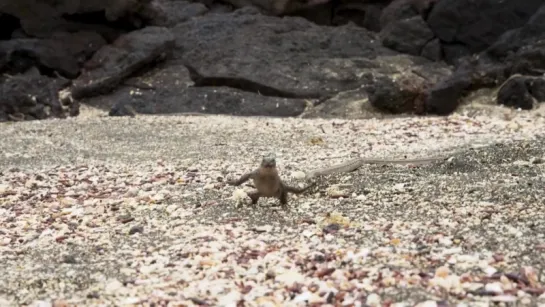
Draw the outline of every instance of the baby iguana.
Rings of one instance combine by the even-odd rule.
[[[237,180],[227,180],[227,184],[235,186],[239,186],[250,179],[252,179],[257,190],[248,193],[248,195],[252,201],[252,205],[256,205],[260,197],[273,197],[279,199],[280,203],[284,209],[287,209],[287,194],[289,193],[300,194],[304,192],[309,188],[315,185],[314,182],[303,188],[292,187],[284,183],[279,176],[276,166],[276,159],[274,154],[270,154],[263,157],[260,167],[242,176]]]

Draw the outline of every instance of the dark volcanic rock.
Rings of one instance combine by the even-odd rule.
[[[427,89],[425,82],[426,81],[411,75],[410,78],[404,78],[401,80],[394,80],[387,78],[382,78],[376,81],[373,86],[368,89],[370,104],[381,111],[395,114],[412,113],[423,113],[424,95]]]
[[[439,39],[434,39],[430,41],[422,48],[421,55],[422,56],[430,60],[435,61],[439,61],[441,60],[443,56],[441,43]]]
[[[67,15],[82,14],[91,14],[101,11],[106,21],[112,22],[124,18],[134,29],[143,26],[143,23],[159,16],[162,13],[156,11],[158,7],[154,1],[146,0],[94,0],[84,1],[62,0],[51,1],[33,0],[23,0],[19,1],[3,0],[0,3],[0,11],[19,18],[22,27],[27,34],[38,37],[49,37],[54,31],[63,30],[70,30],[65,27],[70,26],[63,17]]]
[[[335,1],[330,1],[317,5],[313,6],[284,15],[287,16],[298,16],[306,19],[318,25],[324,25],[328,26],[335,25],[340,25],[344,24],[349,21],[343,17],[347,17],[352,21],[354,20],[350,18],[355,16],[351,14],[347,16],[344,14],[336,15],[335,10]],[[364,13],[359,10],[354,14],[359,14]],[[359,25],[361,23],[355,23]]]
[[[483,50],[495,42],[498,37],[508,30],[514,29],[523,26],[543,3],[543,0],[527,0],[523,2],[519,0],[506,0],[502,1],[492,0],[482,0],[478,1],[470,0],[442,0],[437,2],[431,11],[427,20],[432,30],[442,41],[450,43],[459,43],[465,46],[472,52],[478,52]]]
[[[506,32],[493,44],[487,49],[487,54],[496,57],[503,57],[507,56],[509,52],[515,52],[520,48],[527,45],[533,45],[538,41],[545,39],[545,3],[539,9],[529,20],[524,26]]]
[[[463,58],[453,75],[448,77],[432,87],[428,96],[427,107],[432,113],[441,110],[440,114],[452,112],[464,94],[471,91],[486,87],[491,88],[503,83],[511,76],[515,74],[534,76],[541,76],[545,70],[545,32],[538,30],[545,28],[545,9],[543,5],[530,19],[527,24],[515,31],[508,32],[501,37],[498,42],[476,56]],[[521,97],[520,101],[513,103],[506,93],[513,91],[510,87],[506,87],[498,103],[510,105],[528,105],[527,99]],[[540,100],[541,96],[539,82],[535,80],[537,89],[532,90],[536,93],[536,99]]]
[[[459,71],[434,85],[430,90],[425,104],[426,112],[433,114],[443,115],[447,115],[455,111],[459,105],[461,97],[463,96],[471,85],[471,78],[464,72],[459,72]]]
[[[257,14],[255,9],[245,8],[230,14],[212,14],[190,19],[171,28],[177,39],[172,58],[142,75],[128,78],[111,94],[84,99],[85,103],[110,110],[110,115],[123,116],[138,113],[150,114],[192,112],[229,114],[236,115],[295,116],[302,114],[313,103],[321,107],[317,114],[328,116],[321,111],[336,109],[340,115],[348,112],[351,101],[365,99],[369,89],[384,88],[401,93],[388,102],[388,107],[384,108],[383,94],[376,94],[373,101],[384,110],[394,114],[404,111],[418,112],[422,110],[427,87],[451,72],[444,64],[434,63],[420,58],[403,55],[382,46],[373,32],[350,25],[339,27],[319,27],[301,18],[287,17],[281,19]],[[385,84],[381,87],[380,80],[390,80],[394,84]],[[405,76],[397,81],[400,74]]]
[[[208,15],[180,24],[172,29],[176,36],[176,57],[182,60],[191,70],[193,80],[198,86],[223,85],[265,95],[289,98],[318,98],[342,91],[356,88],[361,85],[359,74],[368,68],[369,62],[363,59],[372,59],[379,55],[392,55],[396,53],[381,46],[372,32],[358,27],[349,25],[338,27],[320,27],[301,18],[287,17],[281,19],[254,14],[242,14],[237,11],[232,14]]]
[[[240,116],[262,116],[285,117],[293,117],[300,114],[305,110],[306,102],[302,99],[292,99],[262,96],[226,87],[201,87],[197,88],[191,87],[179,92],[179,96],[169,95],[163,100],[157,99],[168,93],[161,90],[144,92],[140,95],[131,95],[127,89],[121,90],[120,95],[124,96],[111,108],[110,115],[119,114],[121,109],[124,115],[130,115],[131,109],[142,114],[171,114],[189,112],[212,114],[222,114]],[[125,111],[128,105],[129,109]]]
[[[71,90],[72,98],[79,99],[107,93],[117,87],[122,81],[138,71],[143,69],[157,61],[165,58],[171,50],[174,44],[174,38],[170,31],[166,28],[160,27],[148,27],[141,30],[134,31],[117,39],[112,45],[106,45],[94,54],[92,58],[85,65],[86,69],[79,78],[75,80]]]
[[[97,50],[105,44],[104,40],[100,35],[90,32],[81,32],[79,33],[57,33],[49,39],[39,39],[31,38],[15,39],[4,41],[0,41],[0,57],[2,57],[0,71],[6,72],[10,74],[21,73],[34,66],[44,73],[49,75],[56,72],[66,77],[73,78],[79,75],[80,65],[92,55]]]
[[[389,113],[422,112],[428,88],[451,71],[443,63],[438,71],[426,60],[407,57],[383,46],[377,34],[352,24],[336,27],[322,27],[299,17],[276,17],[259,14],[257,8],[247,7],[225,14],[207,13],[207,8],[201,4],[181,1],[151,1],[147,4],[137,0],[132,4],[143,7],[128,8],[125,2],[112,2],[113,7],[102,13],[90,10],[97,3],[90,3],[88,8],[77,3],[67,11],[62,0],[57,8],[42,14],[50,17],[62,12],[63,27],[68,25],[77,27],[83,23],[91,23],[103,13],[107,20],[139,18],[155,25],[120,35],[108,46],[96,31],[87,37],[65,32],[54,39],[69,42],[45,54],[51,57],[28,55],[0,49],[0,65],[5,71],[22,72],[33,66],[39,67],[43,73],[54,77],[56,72],[74,79],[68,91],[63,92],[63,101],[78,101],[109,109],[112,116],[190,112],[215,113],[238,115],[296,116],[317,105],[339,110],[340,102],[369,97],[372,106]],[[436,59],[441,56],[441,47],[432,44],[433,36],[422,18],[426,14],[416,6],[417,2],[432,3],[432,0],[412,0],[411,6],[417,14],[411,18],[390,24],[387,40],[395,49],[419,55],[425,47],[428,57]],[[378,30],[378,10],[373,11],[365,25]],[[375,9],[384,6],[385,2],[362,7]],[[305,7],[317,5],[325,1],[317,0],[306,3]],[[48,39],[29,39],[42,43]],[[86,42],[92,42],[93,48],[86,47]],[[99,38],[96,42],[90,39],[92,35]],[[107,28],[113,23],[105,23]]]
[[[444,57],[444,60],[448,63],[452,65],[456,65],[459,64],[460,59],[462,59],[467,56],[469,56],[472,54],[470,50],[466,45],[459,43],[447,43],[443,42],[442,44],[442,48]]]
[[[403,53],[407,53],[413,55],[420,55],[425,45],[433,39],[434,35],[424,20],[421,16],[415,16],[410,18],[397,21],[391,23],[382,30],[380,35],[382,39],[382,44],[387,47]]]
[[[405,70],[402,65],[398,66],[399,74],[392,74],[376,75],[368,88],[370,103],[377,109],[392,114],[413,113],[422,114],[428,111],[425,106],[429,89],[434,84],[449,74],[449,70],[441,64],[427,61],[417,57],[412,57],[408,56],[407,59],[411,60],[411,64],[405,62]]]
[[[437,0],[392,0],[382,12],[380,17],[380,21],[381,29],[383,29],[391,23],[397,21],[411,18],[415,16],[420,16],[424,18],[422,19],[427,19],[428,14],[431,9]]]
[[[390,23],[395,22],[401,20],[408,19],[418,15],[418,12],[414,8],[411,0],[394,0],[383,10],[380,19],[380,23],[381,29],[386,28]]]
[[[160,4],[162,8],[163,14],[156,19],[152,20],[151,25],[168,27],[172,27],[179,23],[184,22],[193,17],[202,15],[206,13],[208,9],[204,4],[196,2],[180,1],[165,1]]]
[[[295,116],[303,112],[306,106],[305,100],[270,97],[226,87],[189,87],[193,84],[185,67],[174,62],[167,62],[140,76],[131,78],[125,81],[121,87],[109,95],[105,96],[97,96],[83,101],[87,104],[103,108],[110,108],[110,116],[122,116],[131,115],[135,112],[145,114],[168,114],[186,112],[194,112],[214,114],[224,114],[246,116],[276,116],[280,117]]]
[[[374,59],[367,70],[362,76],[362,86],[356,90],[341,92],[323,101],[316,106],[307,110],[302,117],[309,118],[321,117],[330,118],[367,118],[391,114],[399,114],[404,113],[421,114],[427,112],[425,105],[429,87],[435,84],[446,76],[450,75],[451,70],[443,64],[426,60],[422,58],[403,54],[393,56],[380,56]],[[378,115],[377,110],[383,113]]]
[[[250,8],[255,9],[262,14],[267,15],[279,16],[292,14],[299,11],[303,11],[330,2],[330,0],[307,0],[303,1],[281,0],[225,0],[224,2],[231,4],[235,9],[244,8],[242,9]],[[208,0],[203,0],[206,2],[215,2]]]
[[[539,102],[545,102],[545,78],[541,77],[535,77],[533,78],[527,78],[526,83],[526,85],[531,95]]]
[[[373,3],[362,3],[359,1],[350,1],[346,3],[344,2],[334,8],[332,24],[339,25],[347,24],[348,22],[352,22],[357,25],[378,33],[381,30],[380,19],[384,5]]]
[[[542,77],[533,77],[517,75],[514,75],[508,79],[500,88],[497,95],[497,104],[503,105],[515,108],[519,108],[525,110],[529,110],[533,108],[535,102],[541,102],[545,100],[545,79]]]
[[[508,79],[501,87],[497,95],[497,103],[503,105],[511,107],[518,108],[525,110],[529,110],[533,108],[534,99],[530,93],[528,88],[526,84],[527,78],[520,76],[514,76]]]
[[[39,74],[36,68],[32,68],[25,73],[12,76],[4,76],[0,81],[1,85],[0,90],[0,121],[17,120],[45,119],[52,116],[59,118],[63,118],[69,115],[74,116],[79,114],[79,105],[76,103],[65,106],[61,105],[58,94],[59,90],[66,86],[70,81],[60,78],[50,78]]]

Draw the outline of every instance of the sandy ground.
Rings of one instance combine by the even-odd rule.
[[[543,157],[545,122],[542,109],[526,113],[499,108],[484,115],[367,120],[318,120],[228,117],[224,116],[144,116],[133,118],[107,118],[88,111],[76,119],[1,124],[0,190],[0,306],[114,306],[129,305],[160,306],[389,306],[448,306],[453,305],[486,306],[493,301],[526,305],[545,304],[545,246]],[[275,151],[282,178],[293,184],[303,184],[302,173],[345,161],[355,156],[379,158],[412,158],[447,155],[449,160],[416,167],[402,165],[366,166],[352,173],[318,178],[318,186],[308,193],[290,197],[290,208],[284,212],[274,199],[261,199],[256,208],[244,203],[248,185],[237,188],[225,185],[224,179],[239,176],[257,166],[262,154]]]

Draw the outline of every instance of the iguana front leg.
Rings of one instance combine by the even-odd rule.
[[[227,180],[227,183],[230,185],[235,186],[239,186],[244,183],[250,179],[253,179],[256,174],[257,174],[257,170],[254,170],[254,171],[247,173],[243,175],[237,180]]]

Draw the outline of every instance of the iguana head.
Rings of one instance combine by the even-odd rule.
[[[265,155],[262,160],[261,165],[263,167],[273,168],[276,167],[276,157],[274,153],[270,153],[266,155]]]

